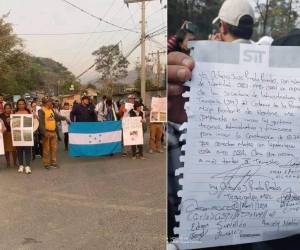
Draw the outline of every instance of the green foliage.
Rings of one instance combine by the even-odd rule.
[[[79,90],[81,84],[75,80],[75,76],[70,72],[61,64],[51,59],[31,56],[23,51],[23,47],[22,40],[15,35],[13,33],[12,25],[5,20],[6,16],[2,16],[0,19],[0,92],[10,95],[21,94],[39,89],[45,91],[50,94],[57,94],[58,92],[61,94],[66,94],[70,92],[69,89],[72,83],[74,86],[75,90]]]
[[[257,32],[259,37],[266,35],[269,35],[275,38],[285,35],[292,30],[296,28],[296,22],[298,17],[298,13],[293,9],[293,5],[299,0],[267,0],[263,2],[257,0],[256,8],[260,15],[258,19],[258,24],[259,24]]]
[[[97,50],[92,53],[92,55],[96,56],[96,69],[100,74],[100,78],[103,80],[108,80],[111,82],[115,82],[115,81],[126,77],[128,73],[127,69],[129,64],[128,60],[123,56],[121,51],[120,50],[118,45],[110,45],[106,46],[102,46]]]
[[[174,34],[178,31],[185,20],[191,21],[197,26],[199,31],[198,38],[203,39],[207,39],[209,34],[211,34],[212,30],[212,21],[218,14],[219,9],[223,1],[221,0],[173,0],[168,2],[168,31],[169,35]]]

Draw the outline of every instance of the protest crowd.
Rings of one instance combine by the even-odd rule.
[[[32,161],[38,158],[42,158],[42,162],[45,169],[58,168],[57,157],[57,144],[62,140],[64,144],[64,150],[74,157],[89,156],[112,156],[120,153],[124,157],[128,156],[132,159],[140,159],[145,160],[144,151],[144,135],[149,127],[150,134],[149,149],[150,154],[164,152],[162,144],[164,143],[164,122],[158,121],[149,123],[149,111],[145,106],[142,101],[132,94],[128,96],[126,100],[113,101],[110,97],[103,96],[99,103],[94,104],[91,98],[87,96],[82,96],[80,103],[75,101],[72,103],[65,102],[61,105],[58,101],[46,96],[39,100],[35,98],[29,101],[22,97],[15,103],[4,102],[4,96],[0,93],[0,153],[5,155],[7,168],[13,166],[17,167],[19,173],[23,173],[30,174]],[[137,118],[135,126],[141,128],[140,131],[131,131],[129,135],[130,143],[125,144],[124,134],[122,132],[122,121],[129,118]],[[76,133],[70,134],[70,127],[83,124],[80,135]],[[82,138],[86,138],[87,131],[89,143],[95,145],[80,145]],[[98,141],[92,143],[91,138],[96,136],[100,138]],[[74,150],[72,153],[72,144],[71,139],[75,142]],[[117,125],[118,129],[115,131],[110,128]]]

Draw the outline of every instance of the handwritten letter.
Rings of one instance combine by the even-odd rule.
[[[183,170],[182,189],[180,193],[182,197],[181,212],[178,217],[179,227],[174,229],[181,249],[186,249],[246,243],[274,239],[300,233],[300,73],[299,69],[290,67],[269,67],[272,51],[267,47],[256,47],[252,45],[230,45],[231,52],[213,61],[209,55],[205,58],[200,58],[211,43],[198,42],[193,44],[194,48],[193,54],[196,64],[190,84],[189,101],[186,105],[188,117],[186,140]],[[218,43],[218,49],[213,52],[217,54],[229,49],[224,43]],[[284,47],[281,54],[288,57]],[[236,54],[236,62],[231,57]],[[279,57],[271,60],[283,60]]]

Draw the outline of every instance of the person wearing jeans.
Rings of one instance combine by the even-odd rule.
[[[32,157],[32,147],[30,146],[17,146],[16,148],[18,157],[19,167],[18,171],[19,173],[23,173],[24,171],[24,165],[25,167],[25,173],[27,174],[31,174],[31,170],[30,166]],[[27,105],[25,99],[19,99],[17,102],[16,106],[17,106],[15,114],[31,114],[31,112],[27,109]],[[25,156],[25,161],[24,159]]]
[[[24,146],[18,146],[17,149],[17,155],[18,161],[20,166],[30,166],[32,155],[32,147]],[[23,172],[22,167],[19,171],[19,172]],[[27,169],[27,171],[26,174],[28,171]]]

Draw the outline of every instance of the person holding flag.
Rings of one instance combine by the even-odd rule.
[[[90,104],[90,100],[88,96],[83,96],[81,100],[81,103],[73,106],[73,108],[70,114],[70,118],[72,122],[97,122],[97,116],[96,114],[94,105],[92,105]]]

